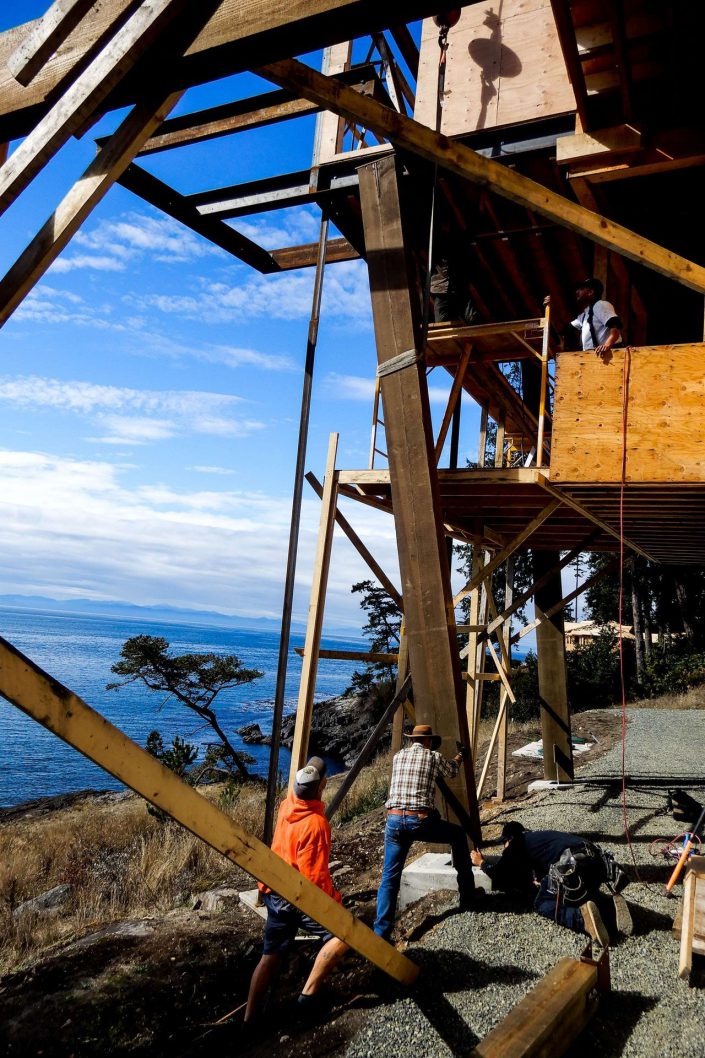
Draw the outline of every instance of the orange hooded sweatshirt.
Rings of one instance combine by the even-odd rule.
[[[280,807],[271,848],[278,855],[335,900],[341,903],[341,895],[333,886],[329,868],[331,841],[330,825],[325,816],[323,802],[316,800],[303,800],[290,793]],[[259,888],[264,893],[272,892],[270,888],[260,883]]]

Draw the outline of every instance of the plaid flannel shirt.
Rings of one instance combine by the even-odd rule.
[[[460,765],[454,760],[443,757],[439,752],[428,749],[416,742],[394,755],[389,797],[386,803],[386,808],[396,808],[411,811],[420,810],[429,811],[434,808],[435,786],[439,774],[452,779],[457,775]]]

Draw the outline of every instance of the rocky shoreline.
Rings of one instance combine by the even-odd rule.
[[[314,703],[310,741],[310,751],[337,764],[341,770],[352,765],[377,721],[382,707],[376,697],[341,696]],[[133,795],[128,791],[112,791],[88,789],[69,793],[43,797],[9,807],[0,807],[0,823],[25,818],[38,818],[47,814],[69,808],[89,799],[120,800]],[[271,745],[271,736],[263,732],[257,722],[238,728],[237,733],[246,745]],[[281,745],[291,750],[294,734],[295,712],[284,717],[281,732]],[[388,742],[388,737],[380,741],[380,749]]]
[[[370,732],[377,722],[382,707],[375,696],[341,696],[315,703],[313,711],[309,745],[311,753],[330,759],[344,767],[349,767],[356,759]],[[238,733],[245,744],[271,745],[271,736],[264,734],[256,722],[239,728]],[[281,732],[281,744],[288,749],[292,748],[295,723],[295,712],[284,717]],[[380,749],[385,745],[385,738],[380,743]]]

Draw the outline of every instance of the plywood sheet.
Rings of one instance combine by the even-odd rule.
[[[625,480],[629,483],[705,483],[705,451],[702,444],[702,411],[705,400],[705,343],[682,345],[642,347],[629,350],[626,420],[626,437],[623,424],[625,350],[617,349],[605,363],[592,352],[559,354],[557,366],[550,479],[556,484],[587,482],[621,482],[623,446],[625,450]]]
[[[459,23],[450,31],[441,132],[452,136],[465,135],[478,130],[525,122],[575,110],[574,98],[567,75],[549,0],[492,0],[464,8]],[[423,27],[416,101],[415,119],[435,129],[439,48],[437,26],[428,18]]]

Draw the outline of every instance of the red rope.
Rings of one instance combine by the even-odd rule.
[[[621,726],[622,750],[621,758],[622,780],[622,811],[624,832],[630,852],[637,880],[641,881],[629,827],[626,779],[626,687],[622,628],[624,585],[624,500],[626,477],[629,387],[631,359],[631,348],[627,346],[624,350],[622,388],[622,451],[620,485],[619,520],[620,551],[619,574],[619,599],[618,614],[620,677],[622,707]]]

